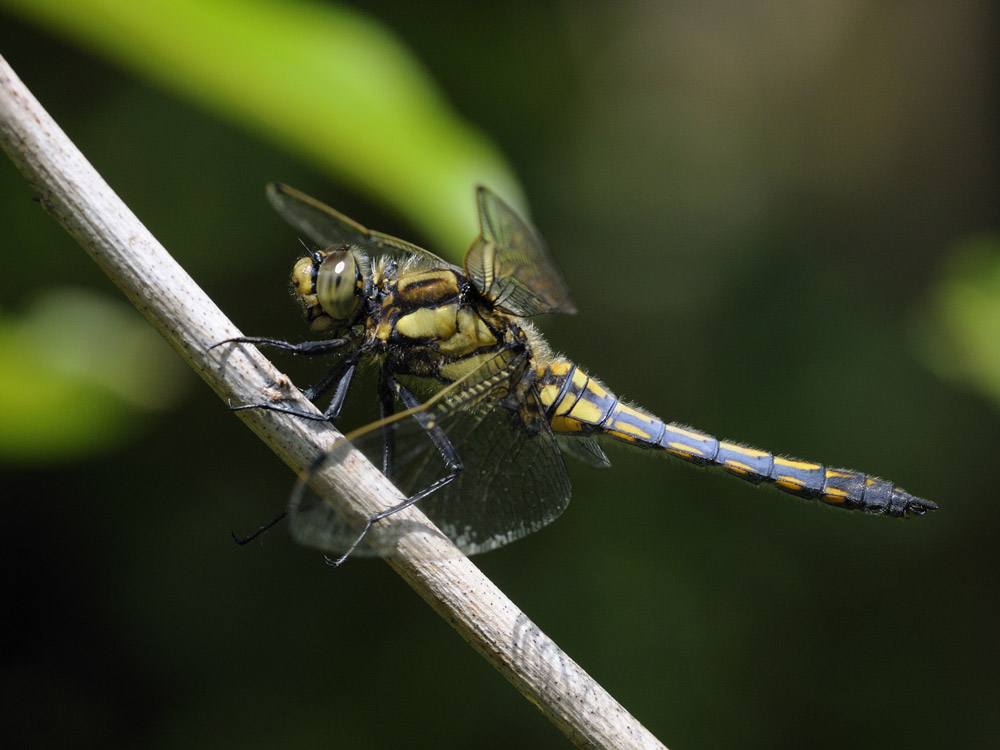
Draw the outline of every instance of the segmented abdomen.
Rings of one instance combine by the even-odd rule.
[[[767,482],[788,493],[843,508],[896,517],[920,515],[938,506],[914,496],[889,482],[846,469],[829,468],[821,464],[776,456],[768,452],[724,441],[681,425],[669,423],[625,404],[599,383],[570,362],[561,360],[538,368],[535,373],[538,392],[552,430],[562,435],[605,436],[641,447],[664,451],[678,458],[700,465],[713,465],[754,484]]]

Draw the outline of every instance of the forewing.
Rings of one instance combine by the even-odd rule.
[[[576,308],[567,284],[541,236],[509,206],[484,186],[477,189],[477,202],[481,232],[468,251],[465,260],[466,273],[477,289],[501,309],[519,316],[528,316],[545,313],[576,313]]]
[[[281,183],[273,182],[267,186],[268,199],[285,220],[323,249],[333,246],[353,245],[373,256],[384,254],[405,255],[418,255],[433,262],[437,266],[455,268],[437,255],[416,245],[380,232],[371,230],[312,197]]]

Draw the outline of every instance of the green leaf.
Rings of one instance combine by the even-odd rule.
[[[1000,408],[1000,237],[993,235],[982,235],[962,240],[954,249],[949,263],[936,289],[932,317],[922,340],[922,348],[927,365],[943,376],[967,383],[991,399]]]
[[[518,204],[521,193],[502,156],[483,135],[455,114],[420,63],[390,31],[371,18],[347,7],[301,1],[253,0],[0,0],[1,5],[64,35],[290,149],[302,159],[394,208],[440,248],[450,251],[464,250],[476,233],[473,187],[481,182]]]
[[[6,462],[47,463],[90,456],[115,447],[150,423],[148,413],[170,407],[180,399],[184,385],[194,379],[161,338],[128,305],[80,289],[47,290],[21,317],[0,316],[0,454]]]

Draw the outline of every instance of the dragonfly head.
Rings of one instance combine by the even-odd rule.
[[[322,251],[317,250],[302,258],[295,264],[292,274],[292,291],[303,307],[305,316],[313,330],[322,331],[349,327],[356,316],[360,299],[364,291],[364,276],[357,254],[347,245]]]

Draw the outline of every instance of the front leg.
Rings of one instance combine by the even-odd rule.
[[[210,347],[208,351],[228,343],[245,343],[260,346],[267,346],[291,352],[293,355],[314,356],[332,353],[342,349],[350,340],[343,338],[315,341],[307,341],[296,344],[266,337],[235,337],[218,342]]]
[[[361,353],[356,351],[343,359],[302,394],[309,400],[314,403],[334,386],[334,395],[328,408],[321,414],[310,412],[266,402],[260,402],[229,407],[233,412],[248,409],[264,409],[315,421],[331,421],[338,418],[345,402]],[[228,343],[245,343],[278,348],[296,355],[315,356],[336,352],[343,348],[350,340],[344,338],[319,341],[309,341],[295,344],[274,339],[259,337],[237,337],[216,343],[210,349]]]

